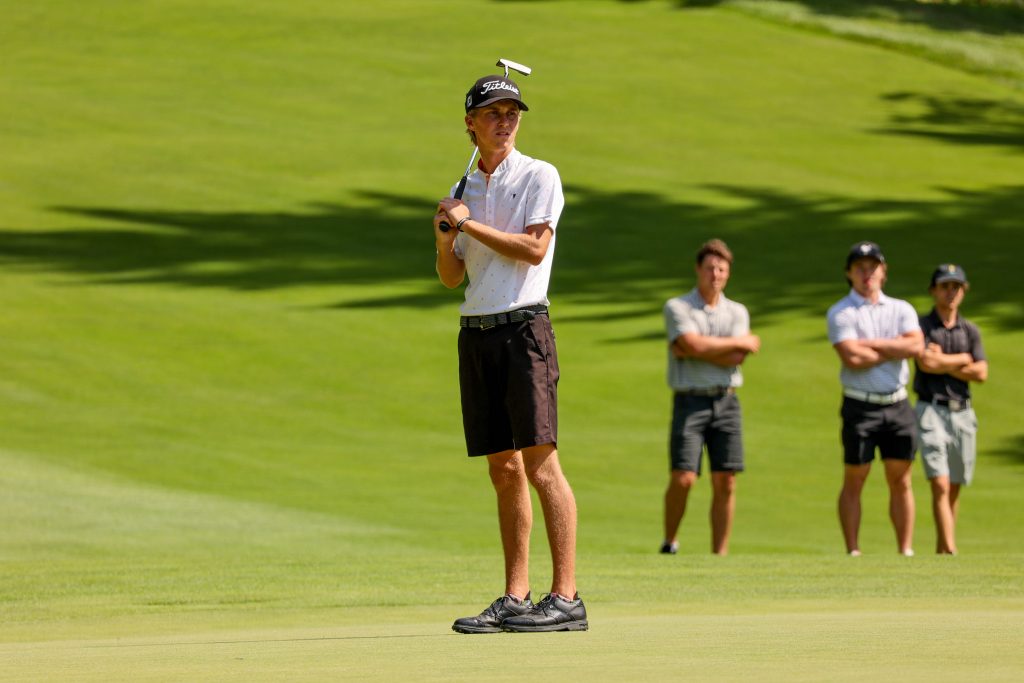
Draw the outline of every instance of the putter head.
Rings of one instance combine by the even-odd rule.
[[[522,64],[509,60],[499,58],[496,64],[498,66],[503,66],[505,70],[504,76],[508,78],[509,69],[512,69],[524,75],[528,75],[532,72],[531,68]]]

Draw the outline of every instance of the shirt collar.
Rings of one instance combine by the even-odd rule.
[[[489,176],[492,178],[503,175],[507,171],[512,168],[518,162],[518,158],[522,156],[517,149],[513,148],[509,155],[508,155]],[[477,169],[483,174],[486,174],[481,165],[483,163],[478,161],[478,165]]]
[[[701,308],[706,312],[711,312],[720,309],[728,300],[723,291],[719,296],[718,303],[714,306],[709,305],[704,299],[698,288],[694,287],[691,291],[691,295],[695,301],[700,303]]]
[[[937,308],[933,307],[930,312],[928,318],[936,327],[941,327],[947,329],[955,329],[961,326],[964,318],[958,313],[956,320],[952,327],[946,328],[944,322],[937,312]]]
[[[866,305],[870,305],[870,301],[864,297],[863,297],[852,288],[850,290],[849,296],[854,303],[858,306]],[[881,291],[876,305],[883,305],[889,302],[889,298]]]

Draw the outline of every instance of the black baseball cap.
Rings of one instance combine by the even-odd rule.
[[[853,262],[860,258],[872,258],[884,264],[886,260],[878,244],[868,241],[862,241],[853,245],[850,250],[846,260],[846,269],[848,270]]]
[[[930,288],[940,283],[950,281],[965,284],[967,283],[966,274],[962,267],[956,264],[941,264],[933,272],[931,277]]]
[[[465,107],[467,113],[472,109],[486,106],[500,100],[507,99],[515,101],[521,110],[527,111],[529,107],[522,101],[519,86],[510,79],[497,75],[480,77],[466,94]]]

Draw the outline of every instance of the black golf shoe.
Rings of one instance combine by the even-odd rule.
[[[509,617],[502,622],[502,630],[512,632],[586,631],[588,627],[586,609],[583,602],[577,593],[571,601],[557,594],[548,594],[528,613],[521,616]]]
[[[478,616],[459,618],[453,624],[452,629],[457,632],[466,634],[481,633],[496,633],[501,632],[503,622],[508,618],[531,613],[534,608],[529,591],[521,603],[509,595],[505,595],[497,599]]]
[[[678,543],[665,541],[661,546],[659,550],[660,554],[677,554],[678,550]]]

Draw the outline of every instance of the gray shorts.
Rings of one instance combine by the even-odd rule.
[[[673,414],[670,437],[670,466],[672,470],[693,471],[700,475],[703,450],[706,445],[712,472],[723,471],[741,472],[744,468],[742,434],[742,421],[739,401],[735,393],[719,397],[707,397],[687,395],[676,392],[673,401]]]
[[[920,449],[927,479],[932,479],[939,476],[948,476],[951,484],[969,485],[972,480],[976,459],[976,443],[977,419],[972,407],[959,411],[951,411],[948,407],[924,402],[917,402],[916,408],[919,436]]]

